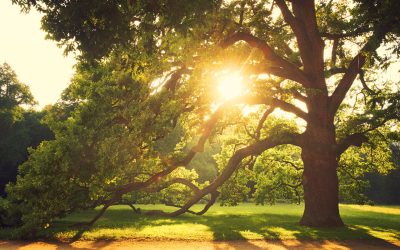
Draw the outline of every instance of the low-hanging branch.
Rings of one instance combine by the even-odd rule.
[[[173,212],[169,213],[162,211],[150,211],[146,214],[154,214],[166,216],[177,216],[188,211],[189,208],[201,200],[206,194],[211,194],[211,198],[204,208],[199,214],[205,213],[215,202],[219,194],[217,190],[233,173],[237,168],[239,164],[244,158],[261,154],[264,151],[279,145],[287,144],[300,145],[300,139],[301,135],[297,134],[287,134],[284,136],[279,136],[279,138],[270,138],[262,140],[236,151],[229,161],[227,165],[218,177],[209,185],[202,189],[200,189],[189,181],[178,178],[172,180],[167,184],[179,183],[184,184],[193,190],[193,197],[177,210]],[[204,145],[211,133],[215,125],[226,109],[234,104],[267,104],[276,107],[282,105],[282,101],[272,98],[273,101],[258,97],[247,96],[247,97],[238,98],[228,101],[218,109],[213,114],[203,127],[203,132],[198,142],[187,154],[183,159],[175,163],[171,163],[168,159],[161,158],[164,164],[170,166],[162,171],[155,174],[143,182],[133,182],[122,186],[116,189],[110,199],[106,202],[100,212],[86,225],[93,225],[104,213],[109,207],[121,199],[122,195],[130,192],[134,190],[141,190],[145,191],[151,185],[156,183],[169,174],[179,166],[187,166],[196,154],[204,149]],[[163,189],[166,186],[162,186],[153,190]]]
[[[168,166],[167,168],[153,175],[143,182],[132,182],[121,186],[117,188],[108,189],[112,192],[111,198],[109,200],[105,201],[103,206],[99,213],[89,222],[84,225],[90,226],[94,224],[105,212],[108,208],[117,202],[121,200],[121,196],[134,190],[141,190],[146,188],[153,184],[158,182],[173,171],[180,166],[187,166],[198,152],[202,152],[205,143],[211,134],[212,130],[217,122],[224,113],[227,108],[235,104],[247,103],[248,104],[263,104],[264,100],[260,98],[248,97],[238,98],[228,101],[214,112],[210,118],[203,127],[203,132],[199,139],[197,144],[188,152],[184,158],[175,162],[170,162],[172,161],[161,156],[160,158],[164,165]],[[201,192],[196,192],[196,195]],[[212,198],[210,202],[213,200]],[[203,197],[204,195],[200,196]]]
[[[170,167],[150,177],[147,181],[143,182],[133,182],[120,187],[116,189],[116,195],[118,195],[126,193],[136,189],[141,189],[146,187],[155,182],[159,181],[163,177],[167,175],[180,166],[184,166],[188,165],[193,158],[198,152],[202,152],[204,150],[204,146],[212,131],[215,125],[222,115],[224,114],[225,110],[235,104],[244,104],[255,105],[264,104],[268,105],[272,107],[278,107],[286,111],[291,112],[297,115],[307,121],[307,114],[303,111],[295,106],[278,99],[274,98],[265,98],[254,96],[245,96],[243,97],[238,97],[228,101],[223,105],[218,108],[211,116],[204,126],[202,134],[199,139],[197,144],[191,148],[191,149],[184,158],[179,161],[175,162],[170,162],[170,160],[160,157],[164,164]]]
[[[229,160],[226,166],[218,177],[210,184],[201,190],[197,193],[190,199],[179,209],[173,212],[168,213],[162,211],[158,211],[157,215],[169,216],[174,217],[180,215],[184,213],[191,207],[202,199],[206,195],[215,192],[235,171],[239,165],[242,160],[247,157],[252,156],[258,155],[268,149],[281,145],[289,144],[296,145],[300,145],[300,139],[301,135],[294,133],[289,133],[284,136],[280,136],[277,138],[272,137],[267,139],[256,142],[250,145],[237,150],[232,156]]]

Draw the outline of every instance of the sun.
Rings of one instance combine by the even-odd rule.
[[[222,76],[218,84],[218,89],[219,93],[223,99],[228,100],[236,97],[242,95],[245,90],[245,88],[243,84],[243,77],[238,74],[233,74],[229,75]]]

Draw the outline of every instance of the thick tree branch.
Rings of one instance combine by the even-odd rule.
[[[266,104],[268,104],[274,107],[278,107],[285,111],[292,113],[306,121],[308,121],[308,114],[299,108],[294,105],[281,100],[275,98],[271,98],[266,100]]]
[[[275,107],[279,107],[285,110],[296,114],[306,120],[307,114],[293,105],[274,98],[265,98],[250,96],[245,96],[230,100],[220,107],[211,117],[204,126],[202,135],[195,146],[190,150],[184,158],[176,162],[172,162],[168,159],[161,157],[162,162],[169,167],[153,175],[143,182],[132,182],[115,189],[113,198],[104,206],[101,212],[95,217],[94,222],[103,214],[107,208],[122,197],[122,195],[130,192],[134,190],[144,190],[151,185],[156,183],[176,169],[179,166],[184,166],[188,165],[195,155],[203,150],[206,141],[211,134],[213,128],[226,109],[234,104],[266,104]],[[291,134],[283,138],[280,137],[277,141],[272,139],[268,141],[263,140],[244,148],[238,150],[231,159],[228,166],[214,182],[202,190],[198,190],[196,186],[189,184],[187,180],[178,182],[188,186],[194,191],[194,195],[192,199],[187,202],[182,208],[172,213],[167,213],[160,211],[154,211],[148,212],[160,215],[171,216],[175,216],[186,212],[192,205],[196,203],[206,195],[210,193],[214,193],[219,186],[223,184],[226,179],[230,177],[243,158],[252,155],[256,155],[269,148],[288,143],[298,145],[300,140],[298,135]]]
[[[290,144],[296,145],[300,145],[300,134],[287,134],[276,139],[274,138],[269,138],[269,140],[265,140],[259,141],[246,147],[240,149],[235,152],[228,162],[226,166],[221,173],[211,184],[204,188],[190,199],[182,208],[171,213],[164,213],[164,215],[173,216],[177,216],[181,214],[186,212],[189,208],[195,204],[204,196],[210,193],[214,192],[232,175],[237,168],[240,162],[246,157],[254,155],[258,155],[268,149],[279,145]]]
[[[343,74],[347,72],[347,69],[343,67],[333,67],[325,71],[325,75],[328,77],[338,74]]]
[[[341,157],[339,156],[346,151],[350,146],[355,146],[359,147],[364,143],[368,142],[368,138],[365,135],[365,133],[354,133],[356,134],[352,134],[341,140],[337,145],[336,149],[336,153],[337,157]]]
[[[298,77],[301,75],[297,74],[293,74],[295,73],[293,71],[289,71],[283,68],[276,66],[268,64],[264,64],[251,65],[247,65],[243,68],[243,72],[245,72],[251,74],[269,74],[286,79],[294,81],[300,83],[305,80],[304,76]]]
[[[265,122],[267,118],[274,110],[273,108],[267,108],[267,109],[263,114],[261,118],[258,123],[257,127],[254,134],[255,134],[255,137],[258,141],[260,138],[261,134],[261,130],[264,125]]]
[[[276,3],[281,11],[283,17],[286,23],[289,24],[289,25],[295,34],[295,35],[299,40],[299,36],[301,40],[306,40],[305,34],[302,29],[298,19],[295,18],[284,0],[275,0]]]
[[[186,155],[180,160],[176,161],[172,161],[163,157],[159,157],[165,166],[169,166],[165,169],[153,175],[143,182],[135,182],[129,183],[114,189],[117,196],[136,190],[142,189],[148,187],[148,186],[157,182],[180,166],[185,166],[189,164],[195,155],[199,152],[203,152],[204,146],[212,131],[214,127],[217,122],[227,109],[233,105],[238,104],[268,104],[272,101],[267,101],[263,98],[251,96],[247,96],[243,97],[238,97],[227,102],[218,108],[211,116],[207,122],[203,125],[203,129],[202,134],[199,139],[196,145],[194,145]]]
[[[319,77],[322,77],[323,67],[323,49],[324,45],[318,30],[316,19],[314,2],[313,0],[293,1],[292,2],[293,15],[289,9],[285,1],[286,0],[277,0],[275,1],[280,9],[285,22],[289,24],[295,35],[304,67],[304,71],[308,74],[315,72],[319,72]],[[319,81],[314,81],[313,85],[319,85],[323,83]],[[313,78],[318,77],[315,74]]]
[[[193,71],[185,67],[183,67],[175,71],[171,74],[169,79],[167,80],[163,86],[166,89],[172,92],[175,92],[177,85],[178,81],[181,79],[182,75],[187,74],[189,74]]]
[[[333,40],[335,40],[343,38],[354,37],[359,36],[372,31],[371,28],[367,27],[360,27],[352,31],[344,33],[335,33],[321,32],[321,36],[328,39]]]
[[[329,110],[329,111],[332,115],[335,114],[346,95],[348,91],[352,85],[355,79],[365,62],[365,56],[360,53],[352,60],[346,72],[333,93],[330,97]]]
[[[308,103],[308,98],[296,90],[292,90],[294,91],[291,91],[293,95],[294,98],[305,103]]]

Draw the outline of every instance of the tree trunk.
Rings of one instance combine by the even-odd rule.
[[[330,119],[324,121],[318,118],[318,122],[310,122],[306,129],[305,136],[306,140],[305,144],[302,148],[302,158],[304,165],[303,182],[305,206],[303,216],[300,222],[301,225],[313,227],[338,227],[344,225],[340,217],[338,203],[339,203],[338,192],[338,179],[337,172],[338,162],[335,151],[335,131],[333,123]]]

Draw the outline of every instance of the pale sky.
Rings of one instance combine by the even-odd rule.
[[[21,13],[19,7],[11,4],[11,0],[0,0],[0,64],[6,62],[13,68],[17,75],[19,80],[29,86],[33,95],[40,104],[35,108],[41,108],[46,105],[55,103],[59,98],[61,93],[66,87],[74,72],[73,67],[75,60],[73,55],[64,56],[62,48],[57,47],[56,42],[45,39],[46,33],[40,29],[40,23],[41,15],[33,9],[27,14]]]

